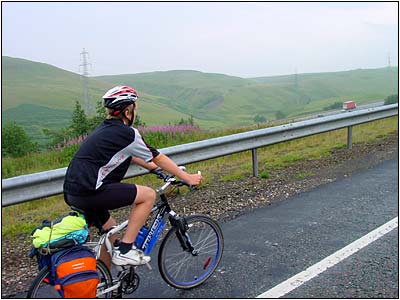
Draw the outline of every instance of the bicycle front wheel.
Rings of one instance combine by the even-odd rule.
[[[224,246],[223,234],[217,222],[205,215],[193,215],[185,218],[189,228],[186,232],[186,239],[188,239],[194,248],[193,252],[186,250],[182,247],[177,235],[177,227],[172,227],[164,238],[160,247],[158,258],[159,271],[163,279],[170,285],[176,288],[183,289],[189,289],[200,285],[210,277],[217,267],[221,259]]]
[[[49,282],[50,274],[50,267],[43,267],[39,272],[33,281],[29,289],[27,294],[27,298],[42,298],[40,299],[49,298],[62,298],[58,292],[53,285]],[[108,288],[112,286],[112,278],[110,272],[106,266],[101,261],[97,261],[96,265],[99,276],[99,283],[97,287],[97,298],[111,298],[111,292],[103,292]]]

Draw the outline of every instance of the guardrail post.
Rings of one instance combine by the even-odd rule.
[[[254,177],[258,177],[258,161],[257,152],[257,148],[255,148],[251,150],[252,152],[252,159],[253,171],[253,175]]]
[[[352,126],[348,126],[347,129],[348,129],[347,132],[347,147],[350,151],[352,148]]]

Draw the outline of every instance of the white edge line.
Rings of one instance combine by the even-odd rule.
[[[271,289],[257,296],[256,298],[277,298],[281,297],[300,286],[311,279],[355,253],[381,237],[398,227],[398,216],[390,221],[374,230],[343,248],[310,267],[304,271],[299,273]]]

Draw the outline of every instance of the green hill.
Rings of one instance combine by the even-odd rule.
[[[278,112],[286,116],[293,116],[305,113],[319,111],[336,102],[343,102],[351,99],[361,103],[382,99],[391,94],[397,93],[398,67],[389,68],[358,70],[332,73],[298,74],[296,83],[295,75],[253,78],[247,79],[219,74],[212,74],[195,71],[172,71],[95,77],[100,80],[112,83],[122,83],[136,87],[148,93],[160,96],[160,101],[181,112],[192,114],[197,118],[211,121],[221,122],[227,125],[240,125],[252,123],[255,115],[260,115],[269,120],[275,120]]]
[[[2,72],[3,76],[2,81],[2,111],[26,103],[35,104],[50,107],[48,108],[72,109],[76,100],[81,99],[82,95],[82,85],[81,76],[47,64],[35,62],[23,59],[2,56]],[[89,95],[94,99],[99,98],[110,85],[106,83],[90,79],[89,84]]]
[[[220,74],[203,73],[198,71],[183,71],[178,70],[174,71],[156,72],[146,73],[95,77],[100,80],[112,83],[123,83],[144,91],[150,94],[159,96],[161,102],[181,112],[191,114],[198,118],[208,120],[219,120],[219,118],[211,117],[210,112],[224,101],[224,95],[232,89],[236,89],[247,85],[251,80]]]
[[[363,69],[340,72],[290,75],[269,77],[245,78],[187,70],[182,70],[92,77],[88,78],[89,93],[92,107],[100,100],[105,91],[117,84],[132,85],[140,94],[139,115],[149,125],[168,124],[193,115],[197,124],[206,129],[252,124],[256,115],[261,116],[269,120],[274,120],[279,116],[291,117],[302,114],[321,111],[333,103],[354,100],[358,103],[368,103],[398,93],[398,67],[391,68]],[[42,128],[54,128],[63,127],[68,124],[75,101],[81,99],[82,91],[81,76],[47,64],[2,56],[2,108],[3,120],[13,120],[23,125],[32,136],[39,138]]]
[[[17,58],[2,56],[2,123],[9,121],[14,121],[23,126],[27,133],[43,146],[48,140],[42,132],[43,127],[53,129],[65,127],[70,123],[75,101],[82,99],[82,85],[81,76],[50,65]],[[162,103],[157,96],[149,95],[139,90],[141,96],[140,113],[142,120],[149,124],[167,124],[183,118],[187,119],[190,115],[176,111]],[[114,85],[100,81],[94,78],[88,78],[88,92],[90,99],[90,103],[93,113],[97,101],[100,101],[103,93]]]

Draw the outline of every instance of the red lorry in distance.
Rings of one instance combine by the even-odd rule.
[[[354,101],[346,101],[348,102],[344,102],[343,105],[343,110],[351,110],[356,108],[356,102]]]

